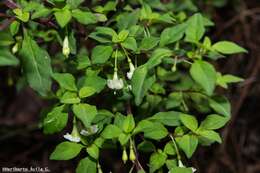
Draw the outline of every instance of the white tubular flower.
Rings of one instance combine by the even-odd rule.
[[[87,136],[97,133],[98,129],[98,126],[96,125],[92,125],[91,127],[86,130],[85,129],[81,130],[80,134],[84,136]]]
[[[76,142],[76,143],[80,142],[80,138],[72,135],[68,133],[66,133],[63,137],[68,140],[72,142]]]
[[[132,63],[132,62],[129,63],[129,67],[130,69],[128,73],[127,71],[127,77],[130,81],[132,78],[133,74],[135,70],[135,68],[133,64]]]
[[[63,136],[64,138],[72,142],[76,142],[76,143],[80,142],[80,136],[77,129],[76,125],[74,125],[73,128],[72,132],[70,133],[72,134],[67,133]]]
[[[117,72],[114,72],[113,79],[109,79],[107,80],[107,84],[110,89],[119,90],[123,88],[124,86],[123,80],[120,78],[118,78]]]
[[[64,39],[63,43],[63,47],[62,51],[64,56],[68,57],[70,53],[70,50],[68,37],[67,35]]]

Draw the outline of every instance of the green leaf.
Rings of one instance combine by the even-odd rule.
[[[198,145],[198,138],[196,136],[192,135],[185,135],[181,137],[177,137],[176,140],[176,141],[178,145],[184,152],[188,158],[192,158],[191,157],[195,151]]]
[[[215,88],[216,80],[217,80],[216,73],[216,72],[213,66],[207,62],[199,60],[196,60],[192,65],[190,71],[190,73],[192,77],[195,81],[196,82],[205,90],[208,95],[212,95]]]
[[[64,142],[60,143],[58,146],[57,145],[55,149],[50,156],[50,160],[69,160],[77,156],[80,152],[83,147],[83,145],[71,142]]]
[[[185,30],[187,26],[186,24],[181,24],[177,25],[173,27],[164,29],[164,30],[161,35],[160,42],[160,46],[164,46],[169,44],[174,43],[178,41],[184,36]]]
[[[129,34],[129,31],[127,30],[122,30],[122,32],[121,30],[119,34],[114,34],[112,38],[112,42],[117,43],[119,43],[125,41]]]
[[[97,114],[97,110],[96,107],[88,104],[76,104],[78,105],[73,105],[73,111],[77,118],[79,118],[87,129],[88,128],[90,127],[92,122]]]
[[[144,137],[147,138],[157,140],[159,140],[166,137],[168,135],[168,131],[161,123],[148,121],[149,120],[143,120],[139,122],[133,133],[136,134],[142,132],[144,133]]]
[[[119,137],[119,135],[122,133],[121,128],[120,130],[117,126],[113,125],[110,125],[106,126],[106,127],[101,134],[102,137],[106,139],[111,139]]]
[[[148,119],[151,121],[158,122],[159,122],[167,126],[179,126],[180,124],[180,113],[178,112],[172,111],[168,111],[170,112],[161,112],[157,113]]]
[[[87,147],[87,153],[93,158],[97,160],[98,160],[99,156],[99,148],[94,144],[90,145],[92,146]]]
[[[245,53],[249,52],[247,50],[232,42],[228,41],[221,41],[216,43],[211,47],[215,50],[221,53],[226,54],[232,54],[241,53]]]
[[[96,173],[97,171],[97,165],[96,161],[95,161],[91,158],[89,157],[85,157],[87,158],[82,159],[79,163],[76,169],[76,173]]]
[[[197,132],[198,134],[205,138],[214,142],[217,141],[215,142],[221,143],[222,141],[222,140],[219,134],[216,132],[212,130],[207,130],[199,129]]]
[[[57,10],[54,14],[57,21],[59,25],[63,28],[69,23],[72,17],[71,12],[68,8],[65,7],[62,9]]]
[[[79,91],[79,97],[81,98],[85,98],[93,95],[93,93],[94,95],[96,91],[95,88],[86,86],[82,87]]]
[[[219,72],[217,75],[217,82],[216,80],[217,85],[218,85],[224,88],[228,88],[228,84],[231,83],[235,83],[244,81],[245,80],[241,78],[236,76],[231,75],[227,74],[229,75],[224,75],[222,76]]]
[[[176,150],[175,150],[173,142],[171,142],[173,141],[169,142],[165,145],[164,149],[164,153],[168,154],[169,155],[176,155]]]
[[[104,63],[111,57],[113,50],[114,49],[110,46],[104,46],[100,45],[98,46],[97,46],[93,49],[92,54],[92,62],[95,64],[100,64]]]
[[[224,97],[213,97],[213,98],[209,100],[210,107],[219,114],[222,115],[227,116],[225,117],[230,117],[231,115],[231,106],[229,101]]]
[[[65,113],[63,112],[64,106],[64,105],[57,107],[55,107],[53,108],[51,112],[50,111],[44,119],[43,124],[43,129],[45,134],[52,134],[58,132],[60,132],[66,126],[68,119],[68,113]]]
[[[30,18],[30,13],[22,10],[22,9],[17,8],[12,11],[16,14],[16,18],[17,18],[24,22],[28,22]]]
[[[228,122],[229,118],[213,114],[214,115],[208,115],[204,121],[203,120],[200,126],[200,128],[202,128],[208,130],[213,130],[218,129],[222,127]]]
[[[132,114],[128,114],[123,123],[123,129],[125,133],[129,133],[132,132],[132,131],[135,127],[135,122],[134,118]]]
[[[157,45],[159,42],[159,38],[155,37],[151,37],[153,36],[149,37],[146,37],[142,39],[139,49],[143,51],[147,51],[152,49],[157,46]]]
[[[80,70],[84,69],[90,66],[91,64],[90,60],[88,56],[88,54],[86,48],[82,48],[77,55],[77,69]]]
[[[65,92],[60,99],[60,102],[66,104],[75,104],[80,103],[81,100],[80,99],[77,95],[77,93],[68,91],[69,92]]]
[[[80,4],[84,2],[84,0],[67,0],[67,4],[69,4],[72,9],[73,7],[73,9],[78,7]]]
[[[185,114],[181,114],[180,117],[181,122],[185,125],[184,126],[193,131],[197,131],[196,130],[198,127],[198,122],[196,118],[194,116]]]
[[[88,75],[88,73],[84,80],[84,86],[88,86],[94,88],[95,88],[97,93],[101,92],[104,88],[106,86],[107,82],[106,80],[96,75]]]
[[[160,49],[157,49],[153,52],[151,57],[146,63],[147,68],[150,69],[151,69],[156,66],[160,64],[164,58],[169,57],[172,55],[172,51],[168,49],[162,48],[158,48]]]
[[[15,66],[19,65],[19,60],[7,49],[5,49],[1,48],[0,55],[0,66]]]
[[[97,22],[96,16],[93,13],[89,12],[82,11],[78,9],[72,11],[72,16],[80,23],[84,24],[85,25],[98,23]]]
[[[34,90],[38,91],[41,95],[45,96],[47,93],[51,88],[51,77],[52,71],[50,58],[47,52],[39,47],[35,41],[25,32],[24,37],[23,43],[22,44],[22,48],[19,53],[22,59],[22,65],[24,74],[25,73],[27,80],[29,84]]]
[[[124,48],[129,49],[133,51],[136,51],[137,49],[137,45],[136,41],[134,37],[128,37],[125,41],[120,44],[124,47]]]
[[[167,155],[161,151],[160,150],[157,152],[152,154],[150,158],[149,165],[150,168],[149,169],[150,171],[148,172],[153,173],[164,165],[166,161],[167,157]]]
[[[203,16],[199,13],[195,13],[192,17],[191,16],[187,22],[187,28],[185,32],[186,33],[186,37],[185,40],[191,42],[198,42],[203,36],[205,32],[204,20]]]
[[[17,34],[19,30],[20,26],[20,22],[16,21],[13,21],[10,25],[10,31],[13,36]]]
[[[147,152],[145,153],[153,152],[157,149],[156,148],[152,142],[148,141],[144,140],[146,141],[144,141],[138,145],[137,149],[139,150],[137,151]]]
[[[131,82],[132,87],[132,91],[135,97],[135,103],[136,105],[140,105],[141,104],[144,97],[147,92],[152,85],[155,81],[155,77],[154,76],[147,78],[148,69],[147,68],[144,64],[143,66],[139,66],[134,72]]]
[[[71,91],[77,91],[77,88],[75,83],[75,79],[72,74],[68,73],[54,73],[52,76],[54,80],[58,82],[61,88]]]

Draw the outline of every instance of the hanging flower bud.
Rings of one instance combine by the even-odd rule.
[[[67,35],[64,39],[63,43],[63,47],[62,51],[64,56],[68,57],[70,53],[70,50],[68,37]]]
[[[17,42],[12,48],[12,53],[14,54],[18,52],[19,44]]]
[[[128,157],[128,156],[125,148],[124,148],[122,156],[122,159],[125,165],[126,161],[127,163]]]
[[[129,157],[131,161],[135,161],[136,160],[136,156],[132,145],[130,147],[130,156]]]
[[[124,86],[123,80],[120,78],[118,78],[117,72],[114,72],[114,75],[112,80],[110,79],[107,80],[107,84],[110,89],[119,90],[123,88]]]
[[[127,77],[130,81],[132,78],[133,74],[135,70],[135,68],[133,64],[132,63],[131,61],[129,64],[129,69],[130,69],[128,73],[127,71]]]

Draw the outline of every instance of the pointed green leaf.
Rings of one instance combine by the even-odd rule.
[[[77,156],[80,152],[83,147],[83,145],[71,142],[63,142],[58,145],[50,156],[50,160],[69,160]]]

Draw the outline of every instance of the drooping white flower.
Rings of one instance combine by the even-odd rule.
[[[68,57],[70,53],[70,50],[68,37],[67,35],[64,39],[63,43],[63,47],[62,51],[64,56]]]
[[[68,140],[72,142],[76,142],[76,143],[80,142],[80,138],[72,135],[68,133],[66,133],[63,137]]]
[[[81,130],[80,134],[84,136],[89,136],[89,135],[97,133],[98,129],[98,126],[96,125],[92,125],[91,127],[86,130],[85,129]]]
[[[72,142],[76,142],[76,143],[80,142],[80,136],[77,128],[75,124],[74,123],[73,129],[71,133],[72,134],[67,133],[63,136],[64,138]]]
[[[133,64],[132,63],[131,61],[129,64],[129,69],[130,69],[128,73],[127,71],[127,77],[130,81],[132,78],[133,74],[135,70],[135,68]]]
[[[117,72],[114,72],[113,79],[109,79],[107,80],[107,84],[110,89],[119,90],[123,88],[124,86],[123,80],[120,78],[118,78]]]

